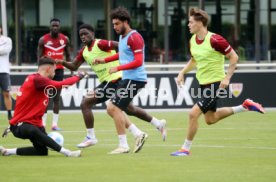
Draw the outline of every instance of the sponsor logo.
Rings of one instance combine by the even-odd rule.
[[[53,45],[53,42],[51,41],[47,41],[46,45]]]
[[[49,57],[54,56],[63,56],[63,52],[53,52],[49,51],[48,53],[47,51],[47,54]]]

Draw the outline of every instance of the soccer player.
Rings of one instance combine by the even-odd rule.
[[[55,142],[52,138],[48,137],[42,122],[42,117],[48,104],[49,99],[47,93],[49,89],[53,89],[57,88],[60,89],[64,86],[73,85],[85,76],[85,72],[79,72],[78,75],[68,78],[62,81],[55,81],[51,79],[55,76],[55,65],[53,59],[45,57],[39,58],[38,68],[38,72],[30,75],[26,78],[18,93],[15,107],[14,116],[10,121],[10,130],[15,137],[23,139],[28,139],[32,142],[33,146],[31,147],[23,147],[19,148],[7,149],[1,146],[0,151],[4,156],[13,155],[33,156],[38,155],[44,156],[48,155],[48,147],[69,157],[78,157],[82,154],[80,150],[75,151],[71,151],[62,147]]]
[[[170,154],[173,156],[189,156],[192,143],[198,128],[198,119],[203,112],[205,121],[209,125],[214,124],[223,119],[233,114],[249,110],[264,113],[263,107],[259,104],[247,99],[242,103],[244,104],[234,107],[229,107],[217,108],[217,99],[220,97],[219,92],[227,87],[235,70],[238,59],[238,56],[229,44],[222,36],[208,31],[207,29],[208,19],[208,15],[205,11],[196,8],[192,8],[189,13],[190,14],[188,27],[193,35],[190,40],[190,46],[191,58],[187,64],[179,73],[177,79],[177,84],[180,86],[184,84],[184,75],[195,68],[197,68],[196,77],[200,85],[201,91],[201,97],[198,102],[194,105],[189,113],[188,132],[184,143],[180,150]],[[229,67],[226,76],[224,70],[224,60],[226,56],[229,60]]]
[[[117,89],[114,96],[111,100],[107,105],[107,109],[108,113],[113,119],[117,125],[122,127],[117,127],[117,131],[121,136],[119,141],[120,143],[119,147],[110,153],[122,153],[129,149],[127,142],[124,126],[129,120],[127,116],[124,113],[127,109],[131,103],[134,96],[138,93],[140,89],[144,88],[147,81],[147,75],[145,70],[144,61],[144,41],[141,35],[135,30],[130,27],[130,17],[129,13],[124,7],[119,7],[112,11],[111,16],[113,27],[116,33],[120,35],[119,40],[119,52],[116,54],[109,57],[103,58],[98,58],[94,60],[93,64],[98,64],[109,63],[115,61],[119,59],[120,65],[114,66],[109,69],[109,74],[116,74],[120,71],[122,71],[122,80],[119,81]],[[148,136],[144,132],[137,141],[133,153],[139,152]]]
[[[95,72],[101,83],[93,90],[88,93],[84,98],[81,104],[81,108],[87,130],[87,134],[83,142],[77,145],[77,147],[82,148],[91,146],[96,144],[98,141],[95,135],[94,128],[94,118],[93,114],[91,110],[94,105],[104,102],[111,98],[111,94],[114,94],[115,89],[117,88],[118,82],[122,76],[122,72],[118,72],[115,74],[109,74],[109,69],[115,66],[119,66],[119,60],[105,64],[93,65],[92,62],[96,58],[101,58],[113,55],[116,53],[113,48],[117,48],[118,42],[98,39],[95,39],[94,34],[94,28],[88,24],[84,24],[79,27],[79,35],[81,39],[85,46],[80,50],[78,54],[72,62],[68,62],[61,60],[57,60],[56,62],[61,64],[67,68],[73,71],[77,70],[80,66],[80,65],[86,61],[91,67],[91,69]],[[133,115],[143,120],[152,124],[161,132],[163,140],[167,139],[166,138],[166,120],[159,120],[151,116],[142,109],[129,104],[125,111],[129,115]],[[136,138],[141,134],[140,130],[132,123],[128,122],[126,126],[134,136]]]
[[[66,61],[70,61],[70,47],[69,38],[60,32],[60,20],[56,18],[52,18],[50,21],[50,32],[42,36],[39,40],[38,44],[37,53],[38,59],[43,56],[46,56],[51,58],[55,60],[56,59],[64,60],[66,57]],[[56,131],[62,130],[58,127],[59,111],[59,106],[61,90],[59,89],[53,93],[53,114],[52,125],[51,129],[54,130],[58,130]],[[56,76],[52,79],[58,81],[62,81],[64,77],[64,67],[61,65],[56,65],[55,75]],[[45,113],[43,117],[43,122],[44,126],[46,126],[47,116],[47,107]]]
[[[10,84],[11,86],[10,79],[10,70],[9,55],[12,49],[12,41],[9,37],[2,35],[2,28],[0,25],[0,65],[1,63],[0,70],[0,88],[1,88],[4,99],[5,106],[8,113],[8,119],[9,121],[12,117],[12,112],[11,114],[12,106],[12,101],[9,91],[10,93]]]

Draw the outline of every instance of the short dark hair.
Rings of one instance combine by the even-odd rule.
[[[50,23],[55,22],[53,21],[58,22],[60,23],[61,22],[60,19],[56,18],[51,18]]]
[[[38,62],[38,66],[45,65],[54,65],[55,63],[53,59],[49,57],[44,56],[40,58]]]
[[[199,21],[201,21],[204,27],[207,27],[209,20],[209,16],[207,12],[203,10],[196,8],[191,8],[189,14],[189,15],[194,17],[194,20]]]
[[[79,31],[81,29],[85,29],[83,28],[90,30],[91,32],[95,32],[94,27],[88,24],[82,24],[81,26],[80,24]]]
[[[110,15],[110,18],[113,19],[119,19],[121,21],[127,21],[129,24],[130,22],[131,17],[127,9],[123,7],[119,7],[113,10],[112,11]]]

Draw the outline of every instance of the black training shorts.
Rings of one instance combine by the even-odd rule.
[[[220,82],[214,82],[214,83],[206,85],[200,85],[200,98],[197,104],[200,108],[203,113],[205,113],[208,111],[213,111],[215,112],[217,108],[217,101],[219,97],[218,96]]]
[[[145,87],[146,82],[140,81],[136,81],[127,79],[125,80],[120,80],[118,83],[118,84],[114,97],[111,99],[112,103],[123,110],[125,110],[131,102],[141,89]]]
[[[10,75],[7,73],[0,73],[0,88],[4,91],[10,91],[11,82],[10,79]]]

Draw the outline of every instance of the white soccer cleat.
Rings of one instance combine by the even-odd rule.
[[[78,151],[70,151],[70,153],[66,156],[69,157],[81,157],[81,150],[76,150]]]
[[[111,154],[120,154],[129,153],[129,151],[130,151],[128,147],[122,147],[120,146],[114,150],[108,153]]]
[[[95,138],[92,139],[86,136],[84,140],[76,146],[79,148],[85,148],[91,146],[92,146],[98,143],[98,140]]]
[[[2,146],[0,146],[0,152],[2,156],[7,156],[7,150]]]
[[[147,133],[145,133],[143,132],[142,134],[137,137],[136,138],[135,145],[135,149],[134,147],[133,153],[138,153],[142,148],[144,144],[148,137]]]
[[[167,137],[166,121],[167,120],[160,120],[161,125],[160,126],[158,129],[161,133],[162,137],[162,140],[165,141]]]

